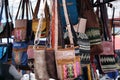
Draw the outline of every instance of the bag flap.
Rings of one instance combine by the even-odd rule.
[[[99,54],[104,55],[114,55],[113,46],[112,42],[107,41],[103,41],[102,44],[103,48],[103,52]]]
[[[56,55],[55,53],[56,59],[68,59],[75,58],[75,50],[71,48],[72,49],[61,49],[57,50]]]

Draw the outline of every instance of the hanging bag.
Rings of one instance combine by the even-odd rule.
[[[30,24],[32,25],[31,22],[32,24],[31,20],[28,19],[30,18],[28,18],[32,11],[30,13],[29,7],[31,10],[30,1],[28,0],[21,0],[19,6],[16,16],[15,21],[14,35],[15,39],[16,42],[25,41],[31,40],[30,39],[32,34],[31,30],[32,31]],[[24,13],[26,9],[26,18],[24,17]],[[20,10],[22,12],[21,16],[20,14]],[[20,17],[19,19],[18,16],[19,14],[20,16]],[[29,12],[29,16],[28,14]]]
[[[63,49],[59,49],[58,46],[58,27],[55,27],[55,55],[57,67],[58,79],[62,80],[67,79],[73,79],[77,77],[79,74],[80,76],[80,57],[76,58],[75,56],[75,52],[74,47],[73,39],[71,31],[71,27],[69,21],[67,13],[66,4],[65,2],[67,1],[63,0],[62,1],[62,2],[64,10],[65,19],[67,24],[68,24],[67,27],[70,41],[70,45],[73,45],[68,48]],[[57,8],[58,4],[57,6],[57,0],[55,0],[55,26],[59,25],[57,24],[58,22]]]
[[[41,10],[41,16],[39,20],[38,26],[37,27],[37,31],[35,36],[34,45],[34,49],[33,47],[34,51],[34,62],[35,60],[34,65],[35,75],[38,80],[49,80],[49,76],[47,72],[47,69],[45,57],[45,46],[41,46],[37,44],[39,44],[39,39],[41,36],[41,30],[43,18],[43,13],[45,8],[46,2],[48,0],[44,0],[42,9]]]
[[[101,41],[100,28],[96,14],[95,15],[93,8],[92,10],[92,6],[89,0],[84,0],[84,3],[82,4],[85,4],[85,8],[83,14],[82,14],[84,18],[88,19],[87,20],[86,27],[86,33],[89,39],[90,43],[91,47],[90,45],[91,52],[90,53],[95,55],[100,53],[103,52],[103,49],[101,45]]]
[[[113,72],[117,70],[116,59],[115,61],[115,57],[114,53],[115,55],[114,50],[114,43],[113,45],[114,40],[112,43],[111,39],[108,27],[106,29],[106,26],[103,30],[103,39],[106,41],[102,41],[103,50],[102,54],[101,52],[99,56],[98,54],[98,60],[100,67],[101,73],[104,73]],[[113,11],[113,16],[114,14],[114,9]],[[108,35],[109,38],[107,38]],[[114,16],[113,17],[114,19]]]
[[[69,16],[69,18],[71,22],[72,25],[74,25],[78,23],[78,15],[77,8],[77,4],[76,0],[66,0],[66,5]],[[60,13],[62,24],[62,26],[64,29],[67,24],[65,20],[64,11],[62,3],[62,0],[58,0],[58,5],[60,5],[60,10],[59,15]],[[74,14],[74,15],[73,16],[73,14]]]
[[[2,5],[0,13],[0,38],[7,38],[11,37],[13,29],[13,23],[12,18],[10,13],[8,1],[6,0],[2,0]],[[5,18],[6,22],[2,22],[3,14],[5,11],[5,15],[6,19]],[[8,21],[9,17],[11,21],[10,22]]]
[[[26,33],[27,29],[27,19],[23,19],[23,16],[22,17],[22,19],[16,19],[18,18],[18,14],[19,14],[21,8],[22,14],[22,15],[24,14],[25,0],[21,0],[19,5],[18,9],[15,20],[15,26],[14,33],[15,41],[18,41],[16,42],[21,41],[25,41],[26,39],[26,35],[27,31]]]
[[[81,64],[89,64],[90,62],[90,43],[88,37],[85,33],[82,33],[76,32],[77,36],[77,40],[78,48],[76,48],[76,53],[75,54],[76,56],[80,56],[81,60]]]
[[[27,43],[23,42],[15,42],[13,43],[12,54],[12,63],[17,66],[18,65],[25,65],[26,67],[27,63],[27,58],[28,60],[27,53],[27,47],[28,47]]]
[[[49,11],[48,4],[46,4],[44,12],[44,16],[45,15],[43,19],[41,30],[41,37],[46,37],[48,33],[49,25],[49,21],[50,23],[49,18]],[[37,26],[39,22],[39,18],[37,17],[39,9],[40,8],[41,8],[40,2],[41,3],[44,1],[42,0],[38,0],[36,5],[35,8],[33,17],[32,22],[32,29],[34,33],[35,34],[37,30]]]

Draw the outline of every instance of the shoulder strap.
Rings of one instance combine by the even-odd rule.
[[[5,0],[5,15],[7,20],[6,20],[8,23],[8,0]]]
[[[40,31],[42,23],[41,23],[43,20],[43,16],[45,7],[47,0],[44,0],[43,6],[41,10],[40,9],[41,13],[39,21],[37,28],[37,31],[35,35],[34,45],[38,45],[39,43],[39,39],[41,35],[41,31]]]
[[[23,0],[20,0],[20,1],[17,13],[15,19],[15,21],[18,17],[18,13],[19,15],[20,8],[23,2]]]
[[[36,4],[33,16],[33,19],[38,17],[37,16],[39,10],[40,4],[40,0],[37,0],[37,4]]]
[[[3,8],[4,6],[3,0],[2,1],[2,5],[0,13],[0,23],[2,19]]]
[[[71,30],[71,27],[68,15],[66,4],[66,0],[62,0],[63,8],[65,17],[66,25],[67,25],[68,35],[70,40],[70,44],[73,45],[74,45],[73,38]]]
[[[52,7],[55,7],[55,50],[59,49],[58,48],[58,35],[59,37],[58,32],[58,9],[57,11],[58,7],[58,2],[57,1],[59,0],[55,0],[54,4],[55,2],[55,6]]]

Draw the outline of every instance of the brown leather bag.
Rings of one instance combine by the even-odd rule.
[[[46,48],[45,51],[45,57],[46,61],[47,71],[49,75],[49,77],[54,79],[58,79],[57,74],[56,62],[55,57],[55,52],[53,48]]]

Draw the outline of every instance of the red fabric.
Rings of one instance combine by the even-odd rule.
[[[51,24],[51,44],[52,48],[56,47],[54,46],[55,42],[55,3],[53,2],[52,12],[53,12]]]

